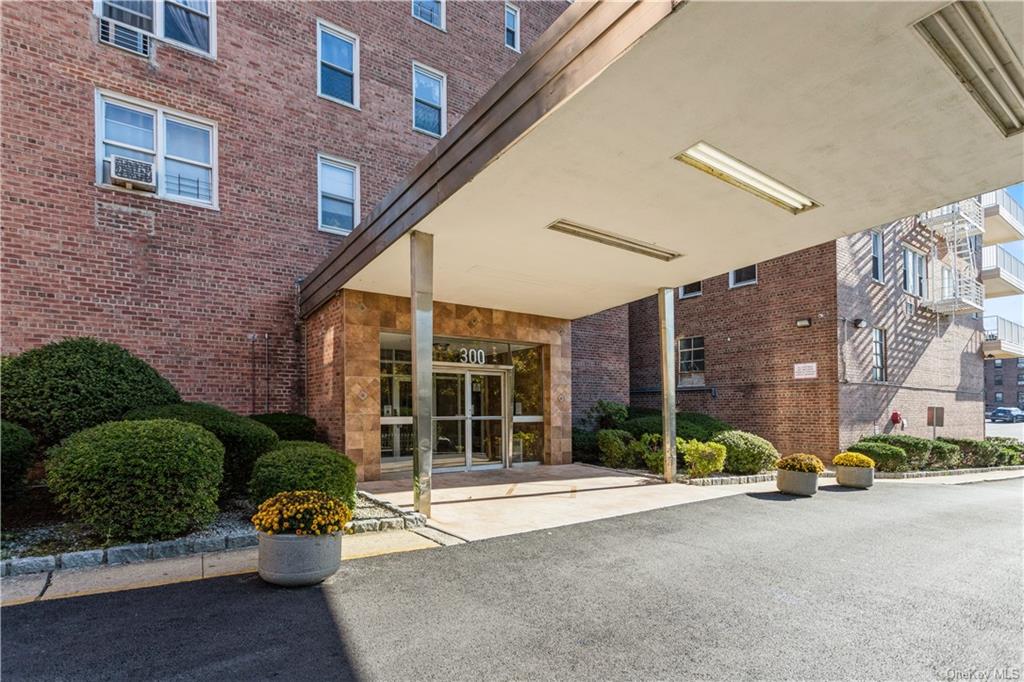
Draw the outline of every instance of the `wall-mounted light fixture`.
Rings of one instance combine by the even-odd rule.
[[[799,328],[807,328],[811,326],[812,322],[811,318],[804,318],[796,320],[796,326]]]
[[[861,318],[856,318],[852,320],[853,326],[858,329],[862,329],[868,327],[867,321]]]

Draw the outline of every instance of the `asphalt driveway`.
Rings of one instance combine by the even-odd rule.
[[[2,667],[4,679],[381,679],[385,680],[604,679],[945,679],[1019,679],[1022,662],[1022,503],[1024,484],[1018,479],[958,486],[889,484],[865,492],[827,488],[812,499],[793,499],[771,494],[743,495],[456,546],[347,562],[329,585],[299,590],[271,588],[250,575],[4,608],[1,613]]]

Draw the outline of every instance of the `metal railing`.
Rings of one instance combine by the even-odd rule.
[[[958,223],[963,227],[968,235],[977,234],[984,231],[984,212],[981,204],[977,198],[969,198],[924,212],[919,217],[920,222],[944,234],[951,233]]]
[[[984,325],[985,341],[1000,341],[1024,347],[1024,326],[998,316],[986,316],[983,321]]]
[[[999,268],[1007,272],[1010,276],[1014,277],[1024,283],[1024,262],[1014,256],[1000,246],[989,246],[983,248],[982,257],[982,269]]]
[[[1020,226],[1024,227],[1024,208],[1004,189],[994,191],[982,194],[980,200],[983,207],[993,206],[997,205],[1007,211]]]

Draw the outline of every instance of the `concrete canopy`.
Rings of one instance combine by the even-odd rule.
[[[299,303],[308,315],[342,287],[405,296],[409,295],[409,230],[434,234],[434,296],[436,300],[573,319],[652,294],[659,287],[685,284],[827,241],[1024,179],[1024,139],[1003,134],[915,29],[913,24],[949,3],[941,2],[694,2],[575,3],[414,171],[303,284]],[[821,206],[796,215],[673,158],[702,140],[813,199]],[[547,229],[563,219],[683,254],[669,262]],[[1024,45],[1024,4],[992,3],[991,13],[1011,46]]]

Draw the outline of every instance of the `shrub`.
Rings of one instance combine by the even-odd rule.
[[[627,444],[627,449],[633,460],[644,464],[651,473],[664,474],[664,454],[662,446],[663,440],[661,434],[643,434],[640,438]],[[681,453],[684,443],[682,439],[676,438],[677,460]]]
[[[777,463],[777,468],[781,470],[820,474],[824,472],[825,468],[821,460],[817,456],[810,454],[797,453],[779,459]]]
[[[175,389],[150,366],[119,346],[89,338],[76,338],[53,343],[26,352],[5,361],[3,373],[3,417],[26,427],[45,444],[54,443],[75,432],[105,422],[121,418],[124,413],[133,407],[176,403],[181,400]]]
[[[612,401],[598,400],[595,405],[588,410],[586,416],[587,420],[594,425],[596,429],[603,430],[620,428],[623,422],[627,420],[628,411],[625,405]]]
[[[199,425],[211,432],[219,439],[225,448],[223,486],[225,490],[243,492],[252,474],[252,467],[259,456],[274,448],[279,442],[277,435],[268,427],[249,418],[238,415],[217,406],[203,403],[180,403],[132,410],[124,417],[129,420],[174,419]]]
[[[574,461],[590,463],[597,463],[599,460],[599,454],[597,442],[597,434],[591,431],[575,428],[572,431],[572,449]]]
[[[962,454],[962,467],[987,467],[999,465],[1004,460],[1004,454],[1000,445],[988,440],[956,439],[943,437],[939,440],[946,445],[956,447]]]
[[[282,441],[313,441],[317,439],[317,423],[313,418],[300,414],[276,412],[278,413],[271,413],[251,415],[252,419],[272,429]]]
[[[25,476],[32,463],[35,445],[35,439],[29,431],[20,425],[0,419],[0,485],[0,491],[4,504],[11,502],[18,498],[24,490],[25,484]]]
[[[271,535],[278,534],[312,535],[331,534],[342,531],[352,516],[351,510],[344,502],[321,491],[313,490],[302,490],[281,492],[263,502],[251,520],[257,530]]]
[[[1001,461],[1003,465],[1015,465],[1024,464],[1024,442],[1011,437],[989,437],[985,439],[996,444],[1001,448]]]
[[[114,541],[141,541],[180,534],[211,522],[217,511],[216,503],[222,474],[224,448],[214,435],[199,426],[171,420],[111,422],[76,433],[51,450],[46,483],[67,512],[79,518],[100,534]]]
[[[637,468],[643,465],[639,457],[640,453],[637,449],[630,447],[635,440],[629,432],[611,429],[607,429],[597,432],[597,443],[601,458],[601,465],[612,468]]]
[[[952,441],[941,438],[931,442],[931,449],[928,462],[928,469],[943,470],[953,469],[957,467],[961,464],[962,456],[961,448]]]
[[[724,445],[717,443],[704,443],[694,439],[684,441],[680,438],[679,450],[685,463],[689,468],[689,477],[694,478],[703,478],[722,470],[726,458],[727,450]]]
[[[719,433],[733,429],[730,425],[707,415],[696,413],[678,413],[676,417],[676,436],[685,440],[694,439],[701,441],[708,441]],[[639,438],[645,433],[661,434],[663,421],[659,413],[635,416],[623,423],[622,429],[629,431],[635,438]]]
[[[843,452],[834,457],[832,463],[835,466],[841,466],[861,468],[872,468],[876,465],[872,459],[862,454],[855,452]]]
[[[848,451],[867,455],[875,461],[875,468],[881,472],[905,472],[908,468],[906,451],[896,446],[876,441],[861,441],[848,447]]]
[[[725,446],[727,452],[723,470],[730,473],[744,475],[757,473],[773,469],[779,457],[779,453],[769,441],[753,434],[737,430],[730,430],[715,435],[710,441]]]
[[[879,442],[898,447],[905,452],[907,460],[906,465],[911,470],[923,470],[927,468],[933,441],[928,439],[908,435],[894,434],[877,434],[862,438],[861,441]]]
[[[339,499],[354,509],[356,505],[356,466],[350,458],[322,443],[306,441],[283,441],[277,448],[260,456],[255,463],[249,485],[250,497],[257,504],[281,492],[296,490],[319,490]]]

